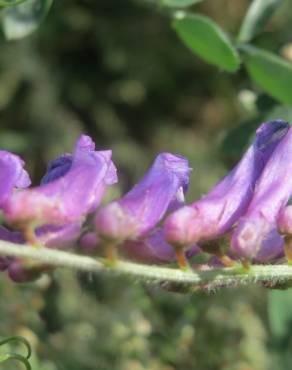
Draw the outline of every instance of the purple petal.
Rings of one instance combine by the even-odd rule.
[[[48,166],[47,172],[44,176],[41,181],[41,184],[46,184],[62,177],[67,174],[70,169],[72,165],[73,160],[73,156],[70,154],[64,154],[55,160],[51,161]]]
[[[290,205],[287,206],[282,208],[279,213],[277,220],[277,223],[278,229],[281,234],[292,235],[292,206]]]
[[[11,231],[6,228],[2,226],[0,226],[0,240],[6,241],[19,244],[23,244],[24,240],[20,232],[17,232]],[[2,271],[6,270],[14,259],[11,257],[0,256],[0,270]]]
[[[95,220],[95,225],[99,235],[103,237],[120,241],[128,239],[135,239],[146,234],[162,219],[170,205],[173,206],[177,203],[182,191],[181,189],[187,187],[189,179],[190,169],[187,160],[183,157],[167,153],[163,153],[158,156],[149,170],[142,180],[129,192],[122,198],[107,205],[98,211]]]
[[[20,157],[9,152],[5,151],[0,151],[0,207],[3,207],[4,204],[11,195],[14,188],[24,188],[29,186],[31,182],[28,173],[23,169],[24,163]]]
[[[126,255],[129,258],[136,261],[146,263],[151,263],[160,264],[175,261],[176,258],[174,249],[165,241],[162,229],[154,229],[150,234],[143,238],[139,240],[133,241],[129,240],[123,243],[121,249]],[[201,252],[201,251],[198,247],[194,246],[189,252],[191,252],[189,257],[193,256]]]
[[[16,259],[11,262],[8,268],[8,274],[9,276],[14,282],[21,283],[31,282],[36,280],[45,272],[51,271],[52,269],[51,267],[34,262],[24,262],[20,260]]]
[[[32,222],[40,226],[48,224],[62,225],[80,220],[83,217],[88,213],[94,211],[99,204],[102,197],[107,187],[117,181],[116,170],[114,165],[111,160],[111,151],[94,151],[94,144],[90,138],[86,136],[82,136],[77,143],[70,169],[61,177],[55,174],[52,175],[57,177],[54,181],[48,182],[40,186],[14,193],[5,206],[4,210],[7,221],[11,223],[24,224]],[[57,165],[56,168],[64,166]]]
[[[50,225],[46,225],[39,228],[35,231],[38,241],[43,245],[50,248],[63,249],[69,248],[73,248],[79,237],[81,232],[82,226],[82,222],[77,222],[71,223],[64,226]]]
[[[81,238],[79,244],[81,251],[87,254],[92,255],[90,254],[95,254],[98,249],[99,249],[100,245],[100,239],[98,236],[95,232],[90,231],[90,232],[85,233]]]
[[[256,183],[263,170],[264,166],[277,145],[283,138],[287,132],[288,128],[288,124],[279,120],[263,124],[257,131],[255,140],[236,167],[217,185],[205,196],[191,205],[183,207],[168,217],[165,223],[165,232],[167,241],[173,245],[186,247],[200,241],[204,241],[217,238],[227,232],[238,219],[246,210],[252,197]]]
[[[272,154],[265,167],[258,182],[252,199],[244,216],[239,222],[232,236],[231,244],[233,251],[242,257],[251,259],[256,258],[261,254],[261,259],[271,259],[271,252],[264,253],[263,248],[265,242],[273,235],[280,241],[274,244],[272,255],[277,256],[283,252],[283,246],[280,242],[281,236],[276,232],[277,226],[277,221],[280,211],[287,203],[292,193],[292,181],[291,177],[292,163],[292,127],[278,145]]]

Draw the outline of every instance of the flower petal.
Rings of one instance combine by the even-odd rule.
[[[28,173],[23,169],[24,163],[21,158],[16,155],[6,151],[0,151],[0,207],[3,207],[4,204],[11,195],[14,188],[24,188],[29,186],[31,182]]]
[[[292,180],[291,176],[292,166],[292,127],[288,132],[275,149],[269,159],[257,183],[253,197],[246,212],[238,224],[233,234],[231,242],[232,250],[240,256],[249,259],[257,258],[260,253],[262,259],[271,259],[271,253],[263,253],[263,248],[265,241],[271,238],[271,235],[275,235],[279,241],[281,236],[277,232],[277,222],[280,211],[287,203],[292,193]],[[273,253],[276,256],[283,251],[283,243],[278,242],[274,244]]]
[[[178,202],[181,202],[181,196],[182,188],[186,188],[188,184],[190,169],[187,160],[183,157],[169,153],[163,153],[158,155],[152,166],[141,181],[130,191],[125,196],[118,200],[113,202],[98,210],[95,220],[95,224],[98,234],[104,238],[109,239],[116,240],[120,242],[127,239],[135,239],[144,235],[150,231],[164,216],[169,206],[177,206]]]
[[[241,160],[235,168],[217,185],[206,195],[199,200],[188,206],[183,207],[169,216],[165,222],[165,227],[166,240],[173,245],[177,246],[186,247],[200,241],[204,241],[218,238],[228,231],[238,219],[246,210],[253,195],[256,182],[261,174],[267,161],[279,143],[287,133],[288,127],[287,123],[279,120],[268,123],[264,123],[257,131],[255,140],[246,152]]]
[[[164,237],[163,230],[159,228],[153,230],[150,234],[143,238],[138,240],[128,240],[124,242],[121,246],[121,250],[125,253],[128,258],[139,262],[155,264],[161,264],[170,262],[175,261],[176,257],[174,249],[165,241]],[[201,252],[200,247],[194,246],[187,252],[189,253],[188,257],[193,256]]]
[[[36,223],[38,226],[50,224],[62,225],[80,220],[83,217],[88,213],[94,211],[98,205],[107,187],[117,181],[116,170],[114,165],[111,160],[111,151],[94,151],[94,143],[88,136],[82,136],[77,143],[70,168],[67,168],[68,162],[59,164],[51,169],[43,184],[37,187],[21,191],[14,193],[5,206],[4,211],[7,221],[11,223],[22,224]],[[59,177],[60,173],[57,169],[61,170],[62,175]]]

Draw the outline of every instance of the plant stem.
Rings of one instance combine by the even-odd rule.
[[[206,271],[191,270],[183,271],[173,268],[145,265],[124,261],[117,261],[113,269],[108,267],[103,259],[96,259],[89,257],[46,248],[41,248],[37,249],[31,246],[25,245],[20,245],[4,241],[0,241],[0,255],[32,259],[38,262],[58,267],[65,267],[77,270],[92,272],[106,272],[115,275],[127,275],[138,279],[148,283],[173,283],[178,286],[211,290],[224,287],[235,287],[249,284],[264,283],[268,286],[272,287],[278,284],[286,284],[292,281],[292,266],[284,265],[251,265],[248,271],[238,266],[229,268],[217,269]]]

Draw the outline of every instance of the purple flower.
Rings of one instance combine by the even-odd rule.
[[[73,156],[69,153],[65,153],[65,154],[56,159],[50,162],[47,169],[47,173],[44,176],[41,181],[41,184],[46,184],[62,177],[67,174],[67,173],[70,169],[72,165],[73,160]]]
[[[166,239],[170,244],[178,248],[187,247],[195,243],[219,238],[226,233],[246,210],[252,198],[256,183],[267,161],[279,143],[287,133],[288,128],[288,124],[282,121],[279,120],[268,123],[263,123],[257,131],[255,140],[246,152],[241,160],[235,168],[217,185],[206,195],[199,200],[188,206],[184,206],[172,214],[166,219],[164,227],[165,231]]]
[[[288,206],[282,208],[279,213],[278,217],[277,222],[278,229],[281,234],[292,236],[292,205],[288,205]]]
[[[40,244],[50,248],[60,249],[73,248],[80,235],[82,227],[82,221],[77,221],[63,226],[53,225],[45,225],[40,227],[35,230],[35,232],[37,239]]]
[[[6,219],[9,223],[19,225],[27,225],[32,224],[37,226],[48,225],[63,225],[80,220],[87,214],[94,211],[97,207],[107,187],[117,181],[116,169],[111,159],[111,151],[95,151],[95,146],[90,137],[82,135],[78,141],[72,158],[67,154],[52,162],[40,186],[20,191],[13,194],[5,205],[4,210]]]
[[[24,163],[21,158],[16,155],[6,151],[0,150],[0,207],[2,208],[11,195],[14,188],[25,188],[29,186],[31,182],[28,173],[23,169]]]
[[[4,227],[5,226],[0,226],[0,240],[6,241],[14,243],[23,244],[24,240],[20,232],[11,231]],[[14,258],[10,257],[1,256],[0,259],[0,270],[2,271],[6,270],[9,266],[13,259]]]
[[[162,228],[155,229],[145,237],[138,240],[127,240],[121,245],[121,249],[126,256],[131,259],[139,262],[155,264],[161,264],[170,262],[175,261],[176,255],[174,249],[165,241]],[[201,252],[200,248],[194,245],[188,252],[188,256],[189,258]]]
[[[88,231],[83,235],[82,236],[79,241],[79,246],[81,251],[86,254],[92,255],[96,254],[96,252],[99,248],[101,246],[100,239],[96,233],[97,232],[92,231]]]
[[[249,259],[257,259],[260,254],[262,260],[269,260],[283,254],[283,242],[282,238],[277,232],[277,222],[280,211],[287,203],[292,193],[292,181],[291,177],[292,165],[292,127],[282,139],[270,157],[259,179],[252,199],[247,210],[244,215],[239,221],[233,234],[231,242],[232,250],[240,256]],[[274,240],[273,244],[268,241]],[[271,247],[266,251],[267,246]]]
[[[11,280],[17,283],[25,283],[34,281],[41,277],[42,274],[46,272],[50,272],[54,267],[42,264],[32,261],[26,262],[28,261],[22,261],[18,259],[14,259],[9,265],[8,270],[8,274]]]
[[[176,207],[182,200],[182,190],[187,187],[189,180],[189,174],[191,169],[188,166],[188,161],[183,157],[167,153],[163,153],[158,155],[153,164],[144,177],[137,185],[122,198],[107,205],[99,210],[95,218],[95,226],[98,233],[102,238],[119,242],[129,239],[136,239],[148,233],[162,219],[169,207]]]

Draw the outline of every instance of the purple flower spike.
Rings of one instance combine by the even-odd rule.
[[[285,122],[278,120],[268,123],[263,123],[257,131],[255,140],[236,167],[217,185],[206,195],[199,200],[188,206],[184,206],[172,214],[166,219],[164,228],[167,241],[172,245],[179,248],[186,247],[199,242],[218,238],[230,230],[233,225],[246,210],[252,197],[256,182],[261,174],[268,159],[287,132],[289,125]]]
[[[4,207],[3,206],[12,193],[14,188],[25,188],[29,186],[31,182],[28,173],[23,169],[24,163],[18,156],[13,154],[9,152],[0,150],[0,207]]]
[[[121,247],[122,251],[126,254],[128,258],[140,262],[154,264],[160,264],[172,262],[176,260],[176,255],[174,249],[165,241],[162,229],[154,229],[151,233],[144,238],[137,240],[129,240],[125,242]],[[188,252],[188,257],[191,257],[201,252],[200,248],[194,245]]]
[[[188,166],[188,161],[183,157],[167,153],[163,153],[158,155],[150,169],[141,181],[130,191],[125,196],[118,200],[113,202],[98,210],[95,220],[95,224],[97,232],[102,238],[119,242],[129,239],[135,239],[144,235],[150,231],[163,217],[169,207],[177,207],[177,204],[182,201],[182,189],[187,187],[189,180],[189,174],[191,170]]]
[[[283,252],[283,240],[280,244],[281,237],[277,232],[277,223],[280,211],[287,203],[292,193],[292,181],[291,177],[292,165],[292,127],[288,132],[275,149],[265,167],[257,184],[254,195],[244,216],[239,222],[232,237],[231,244],[233,251],[243,258],[252,259],[257,259],[258,255],[261,255],[261,259],[268,260],[275,257]],[[278,242],[273,245],[272,253],[265,253],[264,247],[271,238],[277,238]]]
[[[49,224],[50,225],[62,225],[81,220],[87,213],[95,211],[107,187],[117,181],[116,169],[111,159],[111,151],[95,151],[95,146],[90,137],[83,135],[78,141],[70,164],[71,159],[69,155],[65,155],[53,162],[49,168],[48,172],[43,180],[43,184],[37,187],[17,192],[12,195],[6,204],[4,210],[5,215],[8,222],[20,225],[34,224],[38,226]]]

